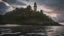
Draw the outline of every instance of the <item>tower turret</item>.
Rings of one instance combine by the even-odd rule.
[[[34,6],[34,11],[37,11],[37,5],[35,1]]]

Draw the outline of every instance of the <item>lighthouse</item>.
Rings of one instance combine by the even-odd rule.
[[[35,1],[34,6],[34,11],[37,11],[37,5]]]

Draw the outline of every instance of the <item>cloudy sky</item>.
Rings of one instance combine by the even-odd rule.
[[[41,9],[45,12],[43,13],[47,15],[50,17],[55,21],[60,22],[64,22],[64,0],[0,0],[0,13],[1,15],[5,13],[2,11],[10,11],[14,9],[15,7],[19,7],[18,8],[22,6],[32,5],[30,6],[32,6],[32,8],[35,1],[38,5],[38,10],[42,10]]]

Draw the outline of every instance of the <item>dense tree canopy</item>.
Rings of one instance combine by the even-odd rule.
[[[42,10],[40,11],[36,11],[32,10],[31,6],[30,5],[25,8],[17,8],[14,10],[10,12],[9,12],[2,16],[3,17],[3,21],[2,22],[6,24],[15,24],[28,25],[61,25],[59,24],[51,19],[51,18],[45,15]],[[0,19],[0,21],[1,21],[1,20]]]

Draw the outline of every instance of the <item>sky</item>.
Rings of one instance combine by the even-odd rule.
[[[41,8],[44,12],[43,13],[52,18],[54,21],[59,22],[64,22],[64,16],[63,18],[64,14],[64,0],[0,0],[0,15],[4,14],[5,12],[3,11],[11,11],[15,9],[13,8],[19,7],[17,8],[24,6],[31,5],[33,7],[34,2],[36,2],[38,6],[38,10],[41,10]]]

